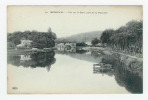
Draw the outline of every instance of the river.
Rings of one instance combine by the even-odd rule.
[[[113,67],[107,70],[99,71],[96,66],[93,65],[102,62],[103,55],[99,54],[99,53],[87,51],[72,52],[52,51],[53,52],[49,52],[43,53],[43,52],[31,54],[13,55],[8,55],[8,93],[23,93],[32,94],[37,93],[41,94],[50,93],[71,93],[82,94],[86,93],[107,94],[122,94],[141,93],[143,92],[142,85],[142,79],[139,75],[135,74],[132,73],[125,69],[122,69],[122,64],[118,66],[116,66],[117,64],[115,64],[111,66]]]

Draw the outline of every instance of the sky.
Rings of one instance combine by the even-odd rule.
[[[17,31],[21,31],[30,30],[30,31],[35,30],[42,32],[47,32],[49,28],[56,34],[58,38],[61,37],[65,37],[76,34],[85,32],[98,31],[102,31],[106,29],[116,29],[124,25],[129,21],[131,20],[135,20],[139,21],[142,20],[142,15],[143,11],[142,10],[142,6],[8,6],[7,13],[7,32],[10,33]],[[61,13],[58,12],[63,12]]]

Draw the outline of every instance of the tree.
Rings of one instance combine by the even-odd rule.
[[[76,46],[87,46],[87,44],[83,42],[79,43],[76,43]]]
[[[108,29],[104,31],[103,32],[100,38],[103,44],[104,43],[108,43],[109,44],[111,40],[110,41],[110,37],[116,32],[112,29]]]
[[[96,38],[94,38],[91,42],[92,45],[95,45],[101,42],[102,41]]]
[[[48,32],[49,33],[51,33],[52,32],[51,27],[49,27]]]
[[[53,32],[52,31],[50,27],[49,28],[47,33],[49,34],[50,38],[51,36],[54,40],[57,39],[57,37],[55,33]]]
[[[15,48],[15,44],[11,42],[8,42],[7,44],[7,48]]]
[[[55,33],[51,31],[51,27],[48,31],[49,32],[41,32],[35,31],[31,31],[17,32],[9,33],[7,37],[7,42],[9,43],[8,47],[9,46],[13,44],[15,46],[19,44],[20,44],[22,39],[31,40],[33,41],[32,46],[33,47],[43,49],[43,48],[47,48],[54,47],[55,45],[54,39],[55,40],[57,38]]]
[[[138,53],[142,53],[143,37],[143,23],[142,21],[138,21],[132,20],[133,21],[129,21],[125,26],[122,26],[115,30],[109,29],[108,29],[104,31],[103,32],[100,38],[102,42],[102,43],[106,43],[109,47],[110,46],[115,49],[118,49],[126,51],[130,52],[129,51]]]

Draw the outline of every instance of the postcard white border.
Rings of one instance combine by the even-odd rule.
[[[148,97],[148,84],[148,77],[147,79],[148,73],[147,74],[148,69],[148,61],[147,57],[148,53],[148,29],[148,12],[147,14],[148,7],[147,3],[148,4],[147,0],[104,0],[31,0],[0,0],[0,100],[59,100],[100,100],[134,100],[146,100]],[[144,23],[144,55],[143,53],[144,59],[144,64],[143,62],[144,70],[144,93],[142,94],[127,94],[129,95],[123,94],[86,94],[78,94],[80,95],[74,94],[58,94],[36,95],[11,95],[7,94],[7,48],[6,36],[7,30],[7,5],[143,5],[143,15],[144,15],[143,19]]]

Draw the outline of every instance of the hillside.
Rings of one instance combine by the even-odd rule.
[[[100,39],[100,37],[102,33],[102,31],[94,31],[92,32],[88,32],[76,34],[68,37],[64,37],[56,39],[56,42],[75,42],[73,41],[78,42],[91,42],[91,39],[92,41],[95,37],[96,38]]]

